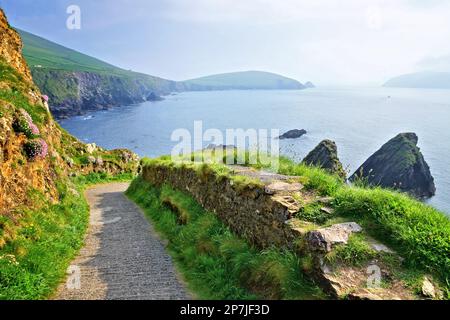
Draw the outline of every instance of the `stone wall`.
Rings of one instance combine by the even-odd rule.
[[[218,177],[212,172],[205,171],[200,174],[196,169],[187,167],[177,167],[151,164],[143,166],[142,171],[143,178],[148,182],[154,185],[159,186],[166,183],[175,188],[189,193],[207,210],[213,212],[234,232],[241,236],[254,245],[264,248],[274,245],[279,246],[291,246],[296,237],[295,232],[286,222],[290,219],[289,207],[278,201],[274,196],[267,193],[267,188],[250,185],[236,185],[231,177]]]
[[[387,253],[390,257],[388,261],[403,261],[396,253],[384,245],[371,238],[367,242],[378,254],[377,260],[389,282],[387,287],[373,289],[367,288],[367,269],[375,262],[368,261],[360,265],[327,262],[326,256],[340,246],[347,245],[351,235],[355,233],[364,233],[363,227],[354,222],[345,222],[329,226],[318,226],[295,217],[306,204],[320,204],[324,206],[322,210],[333,211],[329,206],[332,198],[321,197],[308,190],[304,189],[298,177],[285,176],[238,166],[230,166],[231,172],[226,175],[218,174],[208,166],[176,165],[168,161],[151,161],[142,165],[142,176],[144,180],[157,187],[167,184],[176,189],[189,193],[207,210],[214,213],[235,233],[244,238],[250,243],[260,248],[266,248],[273,246],[287,248],[310,260],[312,264],[305,272],[333,298],[368,299],[400,299],[405,300],[417,298],[409,287],[399,278],[395,277],[396,271],[390,270],[391,266],[378,259]],[[235,176],[242,176],[253,179],[242,182]]]

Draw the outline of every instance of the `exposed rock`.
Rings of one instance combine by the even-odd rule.
[[[32,78],[26,62],[22,55],[22,49],[23,45],[19,35],[12,27],[11,29],[4,13],[0,7],[0,35],[1,33],[0,42],[0,57],[6,60],[6,62],[23,76],[26,81],[31,82]]]
[[[118,149],[114,151],[117,152],[121,153],[120,154],[121,159],[126,163],[134,162],[138,162],[139,160],[139,156],[133,152],[127,149]]]
[[[334,213],[334,209],[329,207],[321,207],[320,210],[325,213],[330,214],[330,215]]]
[[[422,284],[421,291],[421,292],[424,297],[433,299],[436,298],[437,294],[436,295],[436,290],[433,284],[428,277],[424,277]]]
[[[398,135],[385,144],[360,167],[352,176],[349,180],[354,181],[360,178],[365,179],[371,185],[397,189],[401,191],[407,192],[416,197],[421,198],[428,198],[434,195],[436,190],[434,179],[431,174],[430,169],[418,147],[417,148],[418,138],[415,133],[403,133]]]
[[[103,161],[102,157],[100,156],[95,160],[95,164],[99,166],[102,166],[104,162]]]
[[[307,236],[307,240],[312,250],[330,252],[335,245],[342,244],[347,244],[349,237],[353,233],[357,233],[362,231],[361,226],[354,222],[347,223],[337,224],[330,227],[316,230],[310,232]]]
[[[309,81],[307,82],[303,85],[307,88],[315,88],[315,85],[311,82]]]
[[[86,152],[90,154],[94,153],[97,149],[97,147],[95,143],[91,143],[93,144],[86,144]]]
[[[279,139],[283,140],[284,139],[294,139],[299,138],[307,133],[307,131],[303,129],[295,129],[287,132],[280,136],[279,135]]]
[[[74,160],[72,158],[68,157],[65,159],[65,160],[67,164],[69,167],[73,167],[74,165]]]
[[[376,239],[369,238],[369,244],[372,249],[378,252],[381,252],[393,254],[396,253],[391,249],[385,245],[375,240]]]
[[[92,156],[89,156],[87,159],[89,163],[95,164],[96,162],[96,158]]]
[[[278,193],[289,193],[297,191],[300,191],[303,187],[303,185],[299,183],[290,183],[279,181],[275,181],[265,187],[265,192],[266,194],[270,194],[272,195]]]
[[[148,96],[147,94],[146,100],[149,101],[162,101],[163,99],[162,97],[158,95],[154,92],[151,92]]]
[[[303,163],[313,166],[317,166],[322,168],[345,179],[346,177],[346,173],[338,157],[337,152],[337,147],[335,142],[330,140],[324,140],[303,159]]]

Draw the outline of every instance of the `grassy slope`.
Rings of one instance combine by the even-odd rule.
[[[251,247],[246,242],[235,235],[212,213],[206,211],[190,196],[166,186],[160,189],[154,188],[142,179],[138,177],[132,184],[127,192],[128,196],[142,207],[157,229],[169,242],[168,248],[176,263],[191,289],[202,299],[255,299],[259,298],[278,299],[322,299],[326,296],[313,284],[306,279],[301,269],[302,264],[299,258],[293,253],[275,248],[263,251]],[[163,205],[163,201],[170,202],[172,206],[183,212],[183,220],[185,224],[180,223],[176,214]]]
[[[353,186],[346,185],[340,178],[329,174],[321,169],[295,163],[288,159],[281,157],[278,172],[286,175],[299,176],[306,189],[312,190],[324,196],[330,196],[334,198],[332,205],[336,212],[332,215],[324,214],[318,206],[308,206],[299,213],[299,218],[325,226],[344,221],[355,221],[363,226],[365,233],[396,250],[404,259],[400,269],[402,278],[419,291],[420,277],[425,273],[431,273],[440,281],[446,296],[450,298],[450,219],[443,213],[404,194],[385,189],[367,187],[358,182]],[[343,250],[340,254],[348,257],[343,260],[351,261],[359,258],[362,252],[366,258],[371,258],[372,253],[356,239],[351,244],[348,250]],[[221,165],[208,165],[210,170],[214,170],[218,176],[228,174],[229,170]],[[150,164],[174,165],[167,156],[159,159],[143,161]],[[253,167],[271,169],[262,165],[256,165]],[[251,181],[242,181],[242,183],[255,183]],[[198,169],[204,170],[204,165]]]
[[[258,71],[248,71],[242,72],[229,73],[213,75],[185,81],[183,82],[191,89],[201,88],[208,89],[206,88],[215,89],[284,89],[282,88],[291,89],[299,89],[304,88],[302,84],[295,80],[284,77],[283,76],[271,73]]]
[[[23,54],[30,66],[33,67],[40,65],[45,68],[57,69],[71,71],[107,72],[119,73],[123,73],[126,71],[102,61],[80,53],[57,44],[27,32],[20,30],[18,30],[24,43]]]
[[[139,92],[139,87],[142,85],[148,86],[148,90],[153,90],[159,93],[168,93],[182,86],[172,81],[153,76],[126,70],[117,67],[100,60],[78,52],[24,31],[18,30],[23,40],[24,45],[23,54],[29,65],[32,71],[34,80],[43,92],[51,96],[53,104],[58,104],[63,102],[68,99],[76,99],[78,94],[78,86],[71,72],[87,72],[100,75],[103,79],[103,89],[107,91],[113,90],[117,85],[117,78],[126,87],[122,88],[117,86],[118,90],[133,91]],[[140,80],[140,85],[135,82]]]
[[[18,30],[24,44],[23,54],[31,68],[35,68],[38,64],[44,68],[70,71],[91,72],[118,75],[141,78],[148,78],[161,79],[147,75],[122,69],[100,60],[65,47],[25,31]]]

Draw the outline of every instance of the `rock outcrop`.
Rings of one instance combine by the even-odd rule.
[[[307,131],[303,129],[295,129],[287,132],[280,136],[279,137],[280,140],[287,139],[294,139],[299,138],[304,135],[307,134]]]
[[[304,158],[302,162],[308,165],[320,167],[330,172],[331,173],[336,174],[345,179],[346,177],[346,173],[341,162],[338,157],[337,151],[337,147],[335,142],[330,140],[324,140]]]
[[[310,232],[307,236],[307,240],[312,250],[318,251],[331,252],[333,248],[337,245],[343,244],[347,244],[349,238],[352,233],[357,233],[362,231],[361,226],[354,222],[347,223],[337,224],[330,227],[316,230]]]
[[[0,55],[6,62],[8,64],[21,74],[23,78],[27,81],[31,81],[31,74],[25,61],[22,55],[22,49],[23,45],[17,32],[10,27],[5,15],[0,7]]]
[[[392,139],[384,145],[374,154],[351,176],[350,180],[355,181],[358,179],[365,179],[370,185],[396,189],[410,194],[418,198],[428,198],[433,196],[436,190],[434,179],[431,174],[430,169],[417,145],[418,141],[418,136],[414,133],[401,133]]]

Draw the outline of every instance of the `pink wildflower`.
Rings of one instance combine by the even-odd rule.
[[[40,133],[39,129],[35,124],[31,122],[30,124],[29,122],[29,126],[32,134],[35,135],[39,135]]]

